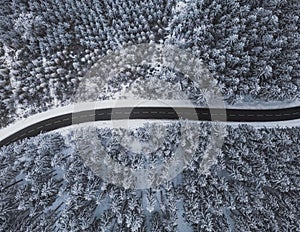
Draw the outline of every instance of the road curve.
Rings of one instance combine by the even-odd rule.
[[[216,108],[166,107],[149,106],[147,107],[126,107],[106,108],[91,110],[87,110],[75,113],[67,113],[36,122],[6,136],[2,134],[0,143],[0,147],[7,145],[18,140],[35,136],[41,133],[46,132],[76,124],[87,122],[114,120],[122,120],[126,119],[135,120],[140,119],[147,120],[177,120],[181,118],[189,120],[208,121],[248,122],[271,122],[291,120],[300,119],[300,107],[296,107],[281,109],[267,109],[263,110],[259,109],[251,109],[247,110],[243,109],[220,109]]]

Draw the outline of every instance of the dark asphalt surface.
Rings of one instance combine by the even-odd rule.
[[[115,120],[130,119],[159,120],[177,120],[181,118],[189,120],[208,121],[248,122],[268,122],[292,120],[300,118],[300,107],[287,108],[283,109],[259,110],[229,109],[214,109],[202,108],[174,107],[176,108],[168,107],[138,107],[134,108],[112,108],[92,110],[71,114],[71,113],[55,117],[33,124],[0,141],[0,147],[7,145],[18,140],[35,136],[41,133],[52,131],[56,129],[69,126],[73,124],[77,124],[87,122]]]

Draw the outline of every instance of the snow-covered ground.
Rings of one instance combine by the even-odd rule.
[[[63,135],[67,134],[71,131],[75,129],[83,128],[92,126],[96,128],[119,128],[132,129],[136,128],[141,127],[148,123],[158,123],[162,125],[172,122],[171,120],[144,120],[140,119],[142,120],[118,120],[117,122],[109,121],[104,121],[90,122],[78,124],[76,124],[66,127],[55,130],[53,131],[55,132],[59,132]],[[286,127],[290,128],[295,127],[299,127],[300,125],[300,119],[296,119],[298,120],[281,121],[277,122],[249,122],[245,123],[239,122],[221,122],[221,124],[228,126],[237,127],[242,124],[244,124],[252,126],[257,129],[266,127],[267,128],[277,128],[275,127],[282,128]],[[201,123],[201,121],[198,122]]]
[[[231,105],[227,103],[225,104],[227,109],[278,109],[295,107],[300,106],[300,101],[298,98],[297,100],[291,101],[273,101],[269,102],[254,100],[249,101],[251,102],[238,103]]]
[[[265,128],[286,127],[290,128],[295,127],[299,127],[300,125],[300,119],[295,119],[297,120],[280,121],[276,122],[240,122],[226,122],[226,126],[227,125],[235,127],[238,127],[238,125],[245,124],[250,125],[256,128],[262,128],[267,127]]]

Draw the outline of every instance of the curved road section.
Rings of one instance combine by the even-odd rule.
[[[273,122],[300,119],[300,107],[296,107],[281,109],[247,109],[230,109],[194,107],[181,105],[169,107],[164,105],[128,106],[119,106],[109,107],[104,105],[100,108],[91,108],[78,111],[74,114],[74,107],[67,107],[59,109],[49,110],[50,114],[42,113],[24,120],[0,130],[0,147],[7,145],[18,140],[35,136],[41,133],[52,131],[61,128],[76,124],[97,121],[120,120],[124,120],[128,119],[133,120],[137,120],[141,119],[146,120],[177,120],[180,118],[188,120],[195,120],[195,116],[191,116],[196,112],[198,121],[211,121],[213,116],[214,121],[224,121],[225,118],[227,122]]]

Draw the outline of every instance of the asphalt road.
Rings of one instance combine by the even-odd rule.
[[[129,119],[160,120],[177,120],[181,118],[189,120],[208,121],[248,122],[261,122],[282,121],[300,119],[300,107],[287,108],[283,109],[259,110],[231,109],[216,109],[200,108],[178,107],[173,108],[171,107],[142,107],[130,108],[126,107],[122,108],[115,108],[99,109],[79,112],[74,114],[70,113],[54,117],[31,125],[7,137],[0,142],[0,147],[22,139],[32,137],[44,132],[48,132],[60,128],[66,127],[72,125],[86,122]]]

